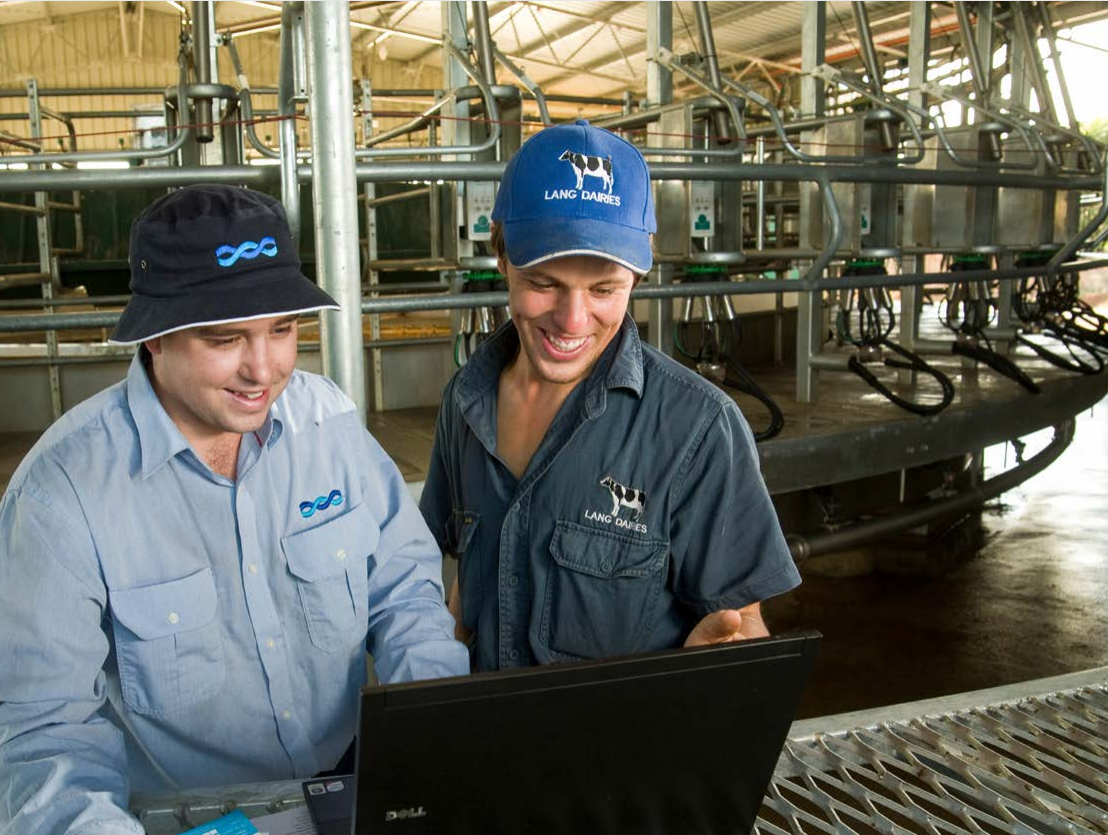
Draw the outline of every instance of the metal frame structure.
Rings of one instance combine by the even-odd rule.
[[[825,4],[805,4],[801,33],[800,118],[788,122],[777,105],[720,68],[706,3],[694,4],[704,72],[672,53],[673,27],[671,4],[651,2],[646,6],[647,98],[642,107],[607,122],[613,127],[646,127],[651,178],[686,190],[693,181],[757,183],[755,249],[702,252],[692,260],[753,268],[772,259],[787,259],[800,268],[801,280],[674,286],[675,265],[660,261],[636,297],[649,300],[649,340],[668,349],[673,315],[667,296],[798,292],[797,397],[802,403],[816,399],[818,373],[841,370],[842,358],[822,356],[823,292],[859,286],[840,278],[826,284],[836,262],[857,247],[856,217],[843,215],[839,189],[961,188],[994,195],[998,189],[1034,189],[1062,193],[1105,189],[1105,169],[1091,141],[1059,122],[1041,69],[1028,53],[1029,34],[1041,27],[1049,40],[1054,35],[1044,9],[1012,9],[1009,28],[1043,103],[1041,114],[1029,114],[1023,101],[1000,102],[983,70],[990,62],[996,24],[983,8],[974,29],[967,3],[954,4],[972,77],[972,97],[928,81],[929,4],[912,4],[907,92],[891,95],[882,82],[883,69],[864,4],[853,5],[865,78],[827,65]],[[195,77],[187,78],[186,48],[181,49],[179,83],[167,93],[173,142],[161,149],[115,153],[10,154],[0,159],[42,165],[112,157],[140,162],[158,155],[171,157],[178,165],[133,169],[119,187],[177,186],[198,180],[259,186],[278,182],[294,233],[300,226],[299,185],[312,184],[318,241],[342,237],[343,247],[317,246],[322,282],[345,303],[343,317],[324,316],[325,367],[364,410],[365,390],[358,302],[362,295],[353,193],[359,182],[373,239],[374,182],[455,182],[456,190],[429,189],[435,213],[453,212],[454,191],[463,194],[469,181],[497,181],[518,137],[501,132],[499,108],[519,91],[495,83],[496,62],[501,62],[537,101],[542,122],[550,121],[542,91],[495,46],[485,3],[472,3],[473,30],[465,29],[466,4],[443,4],[444,90],[421,116],[396,129],[374,135],[363,113],[363,148],[355,149],[347,88],[353,89],[345,5],[283,3],[278,111],[281,116],[279,149],[264,147],[247,119],[246,141],[260,153],[280,160],[275,167],[241,166],[233,147],[223,149],[224,164],[198,166],[194,143],[217,138],[207,113],[214,103],[225,102],[224,122],[240,108],[245,116],[253,114],[249,83],[240,71],[238,90],[212,82],[209,57],[221,45],[241,70],[231,35],[209,37],[209,7],[195,2],[190,44]],[[852,117],[828,112],[828,84],[849,91],[876,113],[885,153],[821,154],[805,150],[814,129]],[[765,247],[766,181],[788,190],[795,184],[811,184],[823,223],[812,248]],[[994,142],[994,159],[971,159],[953,145],[950,131],[927,101],[934,95],[961,101],[989,125],[1016,136],[1036,161],[1006,157]],[[945,274],[922,275],[922,255],[938,248],[904,244],[875,253],[909,258],[912,276],[895,276],[869,286],[902,288],[902,340],[919,348],[917,285],[950,281]],[[702,142],[657,142],[652,131],[672,108],[675,73],[707,94],[686,107],[687,117],[711,127]],[[4,171],[0,192],[79,190],[99,183],[98,174],[71,169]],[[363,300],[361,312],[472,307],[481,294],[454,294],[436,298]],[[108,314],[46,314],[5,316],[5,330],[109,323]],[[401,148],[381,146],[433,124],[432,115],[448,113],[446,142]],[[1069,232],[1045,272],[1052,275],[1081,268],[1069,260],[1097,227]],[[463,237],[431,259],[445,271],[463,269],[475,250]],[[297,149],[293,120],[302,104],[308,104],[313,148]],[[1024,277],[1009,261],[988,275],[1007,287],[1010,279]],[[746,127],[752,104],[763,111],[770,124],[757,132]],[[940,168],[919,166],[928,146],[948,161]],[[782,144],[775,161],[764,161],[767,132]],[[479,137],[465,120],[480,111],[489,128]],[[1080,165],[1067,165],[1061,147],[1075,147]],[[432,218],[433,236],[451,225],[445,215]],[[363,111],[373,113],[372,90],[362,92]],[[380,392],[379,355],[374,354],[375,391]],[[373,254],[370,280],[384,266]],[[1072,122],[1072,109],[1063,83],[1066,117]],[[220,131],[224,145],[243,142]],[[1010,292],[1002,288],[1001,307],[1009,306]],[[311,85],[312,77],[327,77],[327,84]]]

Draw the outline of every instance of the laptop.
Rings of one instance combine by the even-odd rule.
[[[361,690],[356,776],[305,781],[304,796],[321,835],[631,835],[691,833],[742,835],[750,833],[814,662],[821,635],[813,631],[726,644],[402,684],[366,687]]]

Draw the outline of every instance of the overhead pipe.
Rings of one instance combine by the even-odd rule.
[[[994,170],[943,170],[855,165],[767,164],[712,162],[704,163],[656,162],[649,164],[650,179],[691,180],[808,182],[824,177],[836,182],[903,183],[964,186],[991,185],[1027,189],[1099,190],[1103,187],[1102,178],[1089,176],[1049,176],[1029,174],[1009,174]],[[200,182],[235,184],[261,188],[281,181],[278,166],[230,166],[154,167],[133,169],[112,185],[115,190],[138,189],[153,187],[179,187]],[[499,180],[506,166],[501,162],[449,161],[408,161],[402,163],[360,163],[354,168],[358,182],[397,182],[446,180],[477,181]],[[0,180],[0,193],[103,188],[103,172],[74,169],[35,171],[8,170]],[[312,182],[311,165],[297,165],[297,177],[302,184]],[[697,149],[689,149],[685,153],[697,153]]]
[[[478,66],[485,80],[490,86],[496,84],[495,61],[491,36],[487,3],[483,0],[473,0],[471,4],[473,15],[475,34],[475,46],[477,54]]]
[[[1053,22],[1052,22],[1048,5],[1044,2],[1036,2],[1042,29],[1042,35],[1048,44],[1055,71],[1055,75],[1067,115],[1068,126],[1072,129],[1079,127],[1058,49]]]
[[[708,75],[712,85],[716,91],[722,92],[722,78],[714,41],[714,37],[707,7],[705,0],[696,0],[693,5],[696,14],[698,30],[701,42],[701,49],[708,71]],[[728,144],[730,140],[726,116],[723,112],[716,111],[713,115],[718,144]]]
[[[852,0],[852,8],[858,33],[862,57],[870,78],[870,85],[877,94],[883,94],[883,81],[881,69],[875,48],[867,10],[862,0]]]
[[[985,69],[975,40],[973,27],[965,0],[956,0],[954,6],[962,41],[962,45],[970,64],[972,80],[978,102],[983,106],[987,106],[990,98],[990,78]]]
[[[196,81],[200,84],[211,84],[211,46],[210,42],[211,22],[211,7],[210,0],[195,0],[192,4],[192,44],[193,62],[196,73]],[[198,97],[195,102],[196,141],[202,143],[210,143],[214,137],[213,114],[213,104],[211,98]]]
[[[1042,63],[1036,39],[1025,14],[1026,3],[1017,3],[1009,8],[1017,35],[1026,57],[1025,65],[1030,71],[1030,77],[1040,109],[1047,118],[1054,122],[1058,121],[1051,91]]]
[[[685,65],[681,59],[665,47],[658,47],[654,57],[655,62],[671,71],[680,73],[698,85],[724,106],[729,113],[739,139],[733,149],[707,149],[685,148],[680,149],[649,147],[639,148],[644,155],[695,155],[699,157],[732,158],[741,158],[744,149],[746,138],[744,120],[734,97],[728,95],[708,79]],[[723,135],[728,135],[726,130]]]
[[[473,80],[480,92],[485,105],[485,113],[490,125],[489,135],[484,142],[477,145],[443,146],[408,148],[368,148],[355,151],[355,158],[360,160],[370,158],[374,160],[396,157],[429,156],[435,157],[451,154],[479,154],[496,146],[501,136],[501,128],[499,118],[499,108],[491,87],[485,80],[481,73],[449,39],[443,39],[443,47],[459,64]],[[410,132],[425,124],[428,120],[420,122],[418,118],[407,126],[405,132]]]
[[[878,96],[884,96],[882,69],[874,45],[874,41],[870,25],[868,13],[862,0],[853,0],[852,7],[857,29],[863,58],[869,77],[870,86]],[[878,124],[883,149],[887,151],[894,150],[898,144],[893,134],[892,127],[888,122],[883,121]]]
[[[804,279],[758,279],[735,282],[716,281],[659,285],[641,284],[632,291],[631,299],[670,299],[694,296],[739,296],[870,288],[919,286],[964,281],[992,280],[1007,281],[1041,276],[1045,273],[1060,272],[1070,273],[1107,267],[1108,259],[1063,264],[1058,270],[1043,266],[952,272],[846,276],[833,278],[814,278],[816,270],[809,270]],[[493,292],[422,296],[387,299],[361,299],[360,307],[363,314],[384,314],[504,306],[507,302],[507,292]],[[0,316],[0,333],[113,327],[120,316],[120,312],[99,311],[87,313],[42,314],[17,314]],[[823,252],[834,252],[835,236],[831,235]]]
[[[169,156],[181,149],[191,135],[190,127],[186,124],[178,127],[177,138],[170,144],[162,148],[129,151],[36,153],[30,154],[0,156],[0,163],[48,164],[53,163],[61,164],[94,161],[141,161]],[[178,112],[187,113],[188,86],[187,81],[186,56],[182,51],[178,58],[179,79],[177,87],[177,100]],[[79,173],[71,169],[62,171],[39,171],[38,175],[60,173]],[[100,180],[99,185],[94,187],[102,187],[103,172],[86,172],[95,174],[94,180]],[[0,191],[9,191],[15,189],[7,189],[0,186]],[[67,187],[63,186],[52,190],[60,190]],[[39,189],[24,189],[23,191]]]
[[[548,126],[553,124],[547,106],[548,98],[539,87],[521,68],[516,65],[501,52],[494,42],[492,46],[493,53],[499,62],[522,84],[534,99],[538,107],[543,125]],[[563,101],[570,97],[554,97],[549,100]]]
[[[282,118],[278,128],[280,151],[280,162],[279,166],[281,198],[286,214],[293,243],[299,246],[300,236],[301,205],[297,165],[296,103],[300,94],[297,81],[295,53],[303,44],[303,3],[284,2],[282,5],[279,54],[278,113]]]
[[[223,42],[227,48],[238,82],[238,92],[246,135],[252,147],[266,157],[274,159],[280,159],[281,154],[279,149],[269,147],[258,137],[255,125],[249,81],[242,64],[232,35],[228,34],[224,38]]]

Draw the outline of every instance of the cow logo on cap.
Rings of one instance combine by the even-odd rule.
[[[597,156],[581,154],[571,150],[567,149],[560,155],[559,160],[569,162],[573,169],[576,176],[576,189],[582,189],[585,176],[599,177],[607,192],[611,194],[614,183],[613,169],[610,156],[604,158]]]
[[[240,258],[253,259],[261,255],[274,258],[279,252],[274,238],[267,236],[259,242],[245,241],[236,247],[228,245],[220,246],[215,252],[219,266],[229,267],[235,264]]]

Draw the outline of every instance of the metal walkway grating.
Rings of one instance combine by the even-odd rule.
[[[955,833],[1103,835],[1108,832],[1108,687],[1104,684],[942,715],[933,715],[791,740],[783,752],[754,831],[760,835],[951,835]]]

